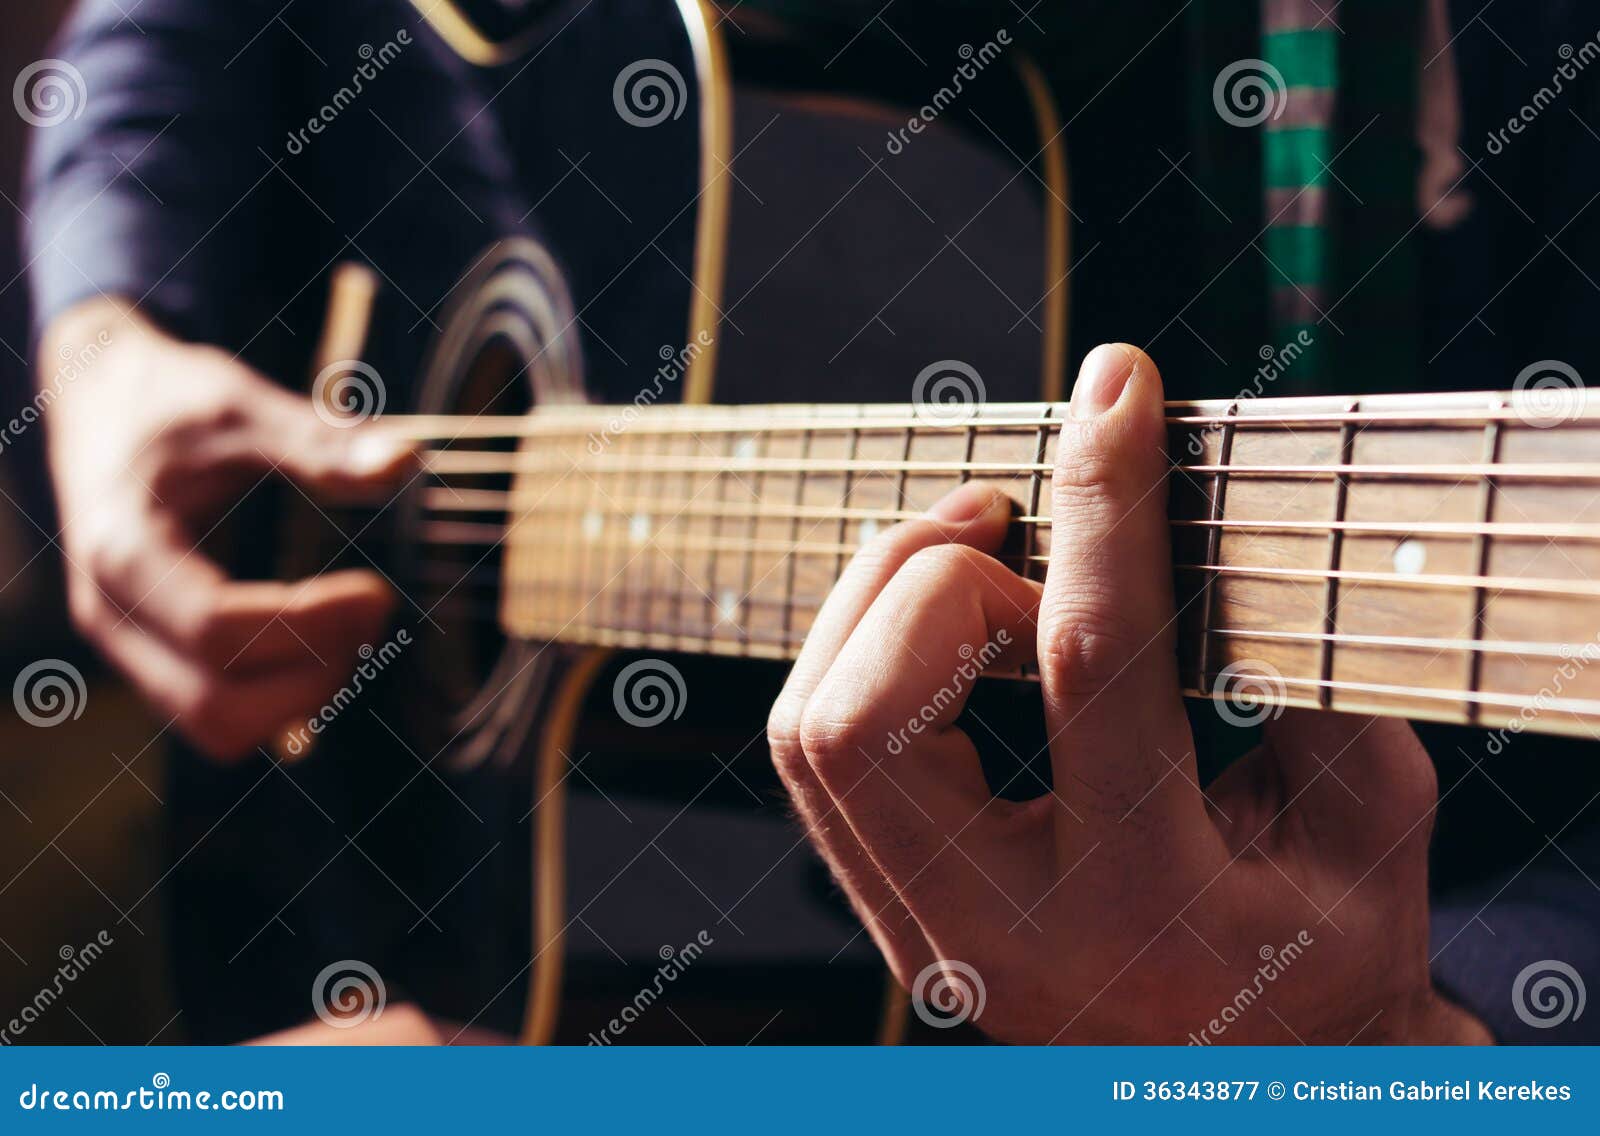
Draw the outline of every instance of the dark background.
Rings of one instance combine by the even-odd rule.
[[[62,658],[80,669],[89,683],[83,716],[49,730],[30,727],[11,714],[0,715],[0,1031],[32,1003],[39,1016],[20,1036],[3,1036],[20,1044],[182,1041],[183,1025],[172,1004],[160,938],[164,922],[155,895],[141,902],[162,874],[158,798],[162,792],[161,745],[149,745],[157,727],[121,684],[101,670],[68,631],[62,598],[59,554],[51,542],[58,528],[43,470],[43,431],[36,423],[0,454],[0,691],[7,698],[18,669],[39,658]],[[18,249],[29,222],[21,209],[20,178],[29,127],[8,103],[0,107],[0,381],[0,420],[11,420],[32,397],[26,281]],[[69,5],[66,0],[8,4],[0,20],[0,81],[8,95],[20,70],[48,54],[49,36]],[[70,984],[58,978],[65,952],[76,953],[102,933],[111,945]]]

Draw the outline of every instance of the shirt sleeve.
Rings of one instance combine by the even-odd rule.
[[[70,107],[60,105],[34,129],[26,179],[27,245],[36,335],[56,314],[99,294],[134,301],[177,332],[196,339],[220,337],[228,282],[252,271],[262,238],[251,223],[251,205],[273,168],[265,157],[281,70],[274,57],[276,36],[264,35],[272,19],[271,5],[252,0],[146,0],[132,17],[117,0],[84,0],[59,36],[48,64],[60,77]]]
[[[1467,888],[1436,898],[1432,924],[1434,981],[1453,999],[1476,1014],[1502,1044],[1600,1044],[1600,1013],[1586,1012],[1587,984],[1600,979],[1600,877],[1600,821],[1598,817],[1558,834],[1522,869],[1504,872]]]

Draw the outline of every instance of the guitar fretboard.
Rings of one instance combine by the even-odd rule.
[[[1552,409],[1497,395],[1251,400],[1170,405],[1171,510],[1182,671],[1189,693],[1507,727],[1587,734],[1600,720],[1600,622],[1600,410],[1570,391],[1573,404]],[[976,409],[842,406],[556,408],[519,420],[409,419],[418,432],[450,443],[430,452],[429,541],[500,543],[499,620],[520,637],[624,648],[790,660],[849,557],[884,527],[918,515],[962,481],[985,481],[1016,501],[1016,529],[1001,558],[1021,573],[1043,580],[1050,549],[1049,485],[1063,405],[1015,404]],[[474,439],[513,433],[520,441],[511,451],[474,448]]]

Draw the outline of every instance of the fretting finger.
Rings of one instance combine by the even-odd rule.
[[[1176,845],[1186,857],[1203,848],[1220,857],[1221,841],[1205,812],[1177,673],[1176,630],[1167,511],[1166,437],[1160,377],[1148,355],[1126,344],[1101,345],[1085,360],[1061,434],[1052,491],[1052,548],[1040,619],[1039,653],[1056,794],[1073,812],[1060,823],[1064,855],[1106,840],[1126,844],[1131,855],[1165,862]]]
[[[1052,850],[1048,843],[1025,838],[1026,816],[1039,810],[993,799],[972,741],[954,725],[980,674],[1010,670],[1032,660],[1039,588],[981,552],[957,545],[919,551],[878,596],[820,683],[802,722],[801,740],[808,762],[877,868],[887,877],[930,938],[949,930],[954,912],[988,911],[998,919],[1010,911],[1012,920],[1036,899]]]
[[[968,484],[937,503],[927,517],[893,526],[855,556],[823,605],[770,717],[768,732],[774,763],[790,792],[799,818],[851,899],[859,916],[891,963],[917,971],[932,958],[918,928],[864,850],[807,763],[800,741],[802,719],[818,683],[878,594],[910,557],[921,549],[958,541],[989,550],[1000,547],[1011,508],[999,493]]]

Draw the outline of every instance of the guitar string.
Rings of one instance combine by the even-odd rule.
[[[1519,539],[1600,540],[1600,524],[1525,523],[1326,521],[1292,521],[1227,518],[1221,520],[1173,518],[1168,522],[1175,527],[1219,528],[1226,531],[1253,532],[1298,532],[1322,537],[1333,531],[1379,534],[1474,537],[1480,535]],[[583,508],[558,502],[540,504],[538,516],[595,516],[626,524],[632,517],[733,516],[780,520],[807,519],[828,522],[856,520],[894,523],[924,517],[923,511],[890,508],[774,505],[698,504],[663,498],[607,498],[603,507]],[[425,508],[432,513],[476,514],[507,512],[517,497],[512,491],[437,486],[424,489]],[[1054,524],[1049,516],[1014,515],[1011,523],[1049,528]]]
[[[1585,643],[1414,636],[1369,635],[1340,632],[1298,632],[1229,627],[1209,629],[1211,634],[1232,638],[1310,644],[1328,642],[1336,645],[1450,652],[1481,652],[1525,659],[1530,656],[1564,660],[1586,658],[1585,654],[1600,656],[1600,642]],[[453,594],[465,588],[486,589],[500,595],[521,592],[592,597],[615,595],[649,602],[693,597],[704,598],[698,589],[649,588],[612,585],[600,589],[564,580],[533,580],[510,584],[490,569],[472,569],[457,575],[460,566],[429,562],[422,567],[437,571],[436,582],[449,584]],[[798,594],[793,600],[751,594],[736,602],[735,607],[790,608],[801,614],[815,616],[827,597],[814,594]],[[658,634],[679,636],[693,633],[654,627]],[[591,625],[594,631],[611,627],[608,622]],[[680,625],[688,625],[694,621],[679,620]]]
[[[871,433],[890,430],[1034,429],[1061,423],[1063,415],[1039,413],[1044,404],[951,405],[949,409],[930,407],[920,412],[891,404],[861,406],[858,418],[838,413],[844,404],[792,405],[782,404],[721,407],[662,406],[643,411],[631,405],[549,408],[524,416],[385,416],[381,421],[386,429],[421,440],[433,438],[523,438],[565,434],[586,442],[588,438],[732,431],[769,434],[798,433],[805,430]],[[1166,403],[1168,426],[1234,426],[1246,430],[1259,426],[1341,425],[1482,427],[1492,422],[1522,423],[1538,429],[1600,425],[1600,405],[1556,406],[1552,412],[1515,395],[1503,396],[1511,405],[1484,409],[1445,408],[1433,409],[1280,412],[1260,409],[1270,401]],[[1050,404],[1057,410],[1068,410],[1068,404]]]
[[[1248,697],[1273,706],[1294,703],[1286,688],[1303,687],[1353,695],[1376,695],[1403,700],[1497,707],[1505,711],[1509,722],[1514,711],[1533,710],[1588,719],[1600,718],[1600,700],[1554,697],[1542,690],[1531,695],[1505,690],[1475,690],[1451,686],[1429,687],[1306,677],[1293,673],[1211,671],[1203,675],[1182,667],[1186,692],[1202,697],[1238,697],[1237,692],[1216,689],[1217,679],[1244,684]],[[780,661],[793,660],[806,634],[726,622],[709,626],[701,624],[675,631],[661,631],[658,625],[617,619],[604,626],[570,626],[560,631],[559,640],[572,644],[635,649],[651,649],[741,657],[753,655]],[[1037,681],[1037,674],[1003,673],[991,677]],[[1478,649],[1462,645],[1452,649],[1463,651]],[[538,640],[537,628],[526,636]],[[1247,638],[1256,633],[1241,631],[1239,635]],[[1273,695],[1273,686],[1286,689]],[[1230,634],[1220,628],[1213,634]]]
[[[884,461],[865,459],[686,458],[682,456],[631,452],[624,458],[594,458],[580,462],[552,460],[494,451],[423,450],[424,469],[435,474],[566,475],[576,472],[595,473],[643,472],[660,473],[699,472],[726,474],[801,474],[812,476],[840,473],[888,473],[1027,475],[1052,472],[1053,462],[963,462],[924,460]],[[1476,463],[1279,465],[1214,465],[1179,463],[1169,467],[1175,473],[1277,478],[1309,478],[1357,476],[1386,479],[1455,481],[1472,477],[1488,477],[1498,480],[1530,480],[1572,482],[1600,481],[1600,463],[1553,462],[1545,463],[1496,464]]]

